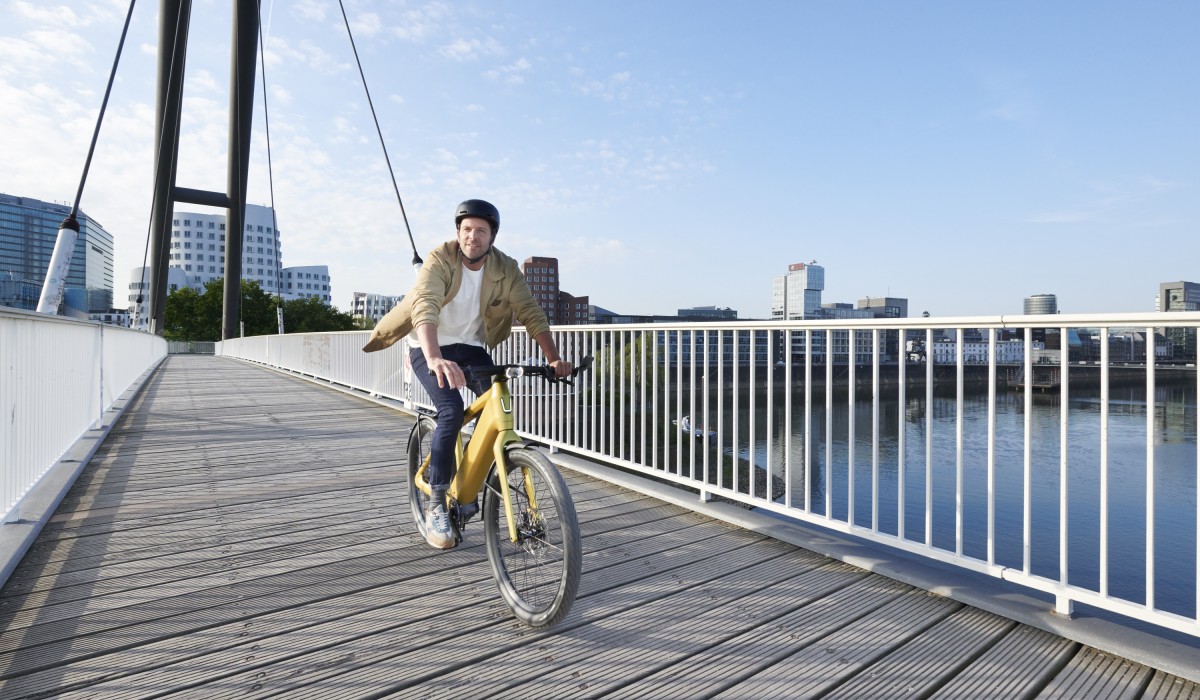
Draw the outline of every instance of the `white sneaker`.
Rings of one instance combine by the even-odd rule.
[[[449,516],[444,505],[439,503],[427,508],[425,520],[425,534],[427,542],[435,548],[442,549],[453,548],[456,544],[455,537],[450,525]]]

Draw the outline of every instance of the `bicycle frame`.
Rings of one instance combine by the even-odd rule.
[[[447,493],[458,503],[475,502],[493,463],[499,472],[502,498],[511,542],[518,542],[518,536],[508,486],[508,466],[505,454],[508,444],[523,442],[515,431],[512,396],[505,378],[495,378],[489,389],[474,400],[464,413],[464,426],[477,419],[477,425],[464,450],[462,431],[456,436],[455,449],[456,469]],[[418,488],[427,495],[432,495],[425,477],[430,457],[426,456],[417,473],[415,481]],[[531,507],[536,508],[533,485],[527,473],[526,478]]]

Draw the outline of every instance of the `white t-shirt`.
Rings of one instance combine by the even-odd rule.
[[[481,287],[483,269],[476,271],[471,270],[464,265],[461,285],[455,296],[441,310],[438,329],[438,345],[443,346],[460,343],[484,347],[482,336],[482,315],[480,311]]]

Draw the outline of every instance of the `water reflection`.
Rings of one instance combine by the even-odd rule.
[[[769,407],[766,395],[725,392],[722,411],[710,411],[707,424],[715,428],[719,414],[722,454],[738,454],[782,475],[785,455],[792,506],[848,519],[853,485],[853,522],[871,528],[874,479],[878,484],[878,530],[925,542],[928,516],[933,546],[953,551],[958,545],[955,509],[961,480],[963,554],[988,560],[989,423],[987,393],[974,391],[964,396],[960,412],[956,396],[936,395],[929,403],[923,389],[909,390],[902,406],[895,386],[883,392],[877,410],[868,398],[858,398],[852,406],[843,392],[827,411],[824,394],[815,396],[811,416],[806,416],[802,391],[792,400],[790,428],[781,393]],[[1058,395],[1034,395],[1027,426],[1024,394],[999,391],[995,405],[993,454],[994,562],[1018,569],[1024,568],[1025,486],[1026,459],[1030,475],[1029,497],[1030,565],[1032,573],[1058,579],[1062,488],[1066,486],[1068,583],[1096,590],[1100,589],[1102,473],[1102,402],[1098,388],[1071,388],[1065,408]],[[1107,405],[1108,593],[1140,603],[1146,599],[1146,502],[1153,497],[1155,607],[1188,616],[1196,615],[1197,489],[1196,391],[1194,384],[1156,387],[1152,420],[1148,423],[1144,386],[1113,387]],[[806,499],[805,436],[811,441],[812,472]],[[1147,495],[1148,455],[1154,463],[1154,489]],[[1066,414],[1065,445],[1061,419]],[[757,434],[751,440],[751,417]]]

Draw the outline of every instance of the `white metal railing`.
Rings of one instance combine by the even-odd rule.
[[[0,512],[5,523],[18,516],[20,500],[82,435],[99,424],[104,414],[137,378],[167,354],[163,338],[118,327],[0,307],[0,493]]]
[[[517,385],[519,431],[531,439],[693,489],[703,498],[721,497],[1053,594],[1057,611],[1067,613],[1079,602],[1200,637],[1198,569],[1200,565],[1200,452],[1197,429],[1196,337],[1200,313],[1029,316],[853,321],[744,322],[556,327],[556,341],[566,357],[596,356],[595,370],[574,386]],[[243,338],[218,345],[217,354],[262,362],[417,406],[427,401],[405,370],[401,346],[370,355],[359,352],[367,332]],[[528,337],[520,332],[493,353],[498,363],[540,358]],[[996,345],[1016,339],[1026,349],[1018,363],[998,363]],[[939,362],[928,349],[950,341],[957,349],[952,362]],[[686,415],[691,430],[679,430]]]

